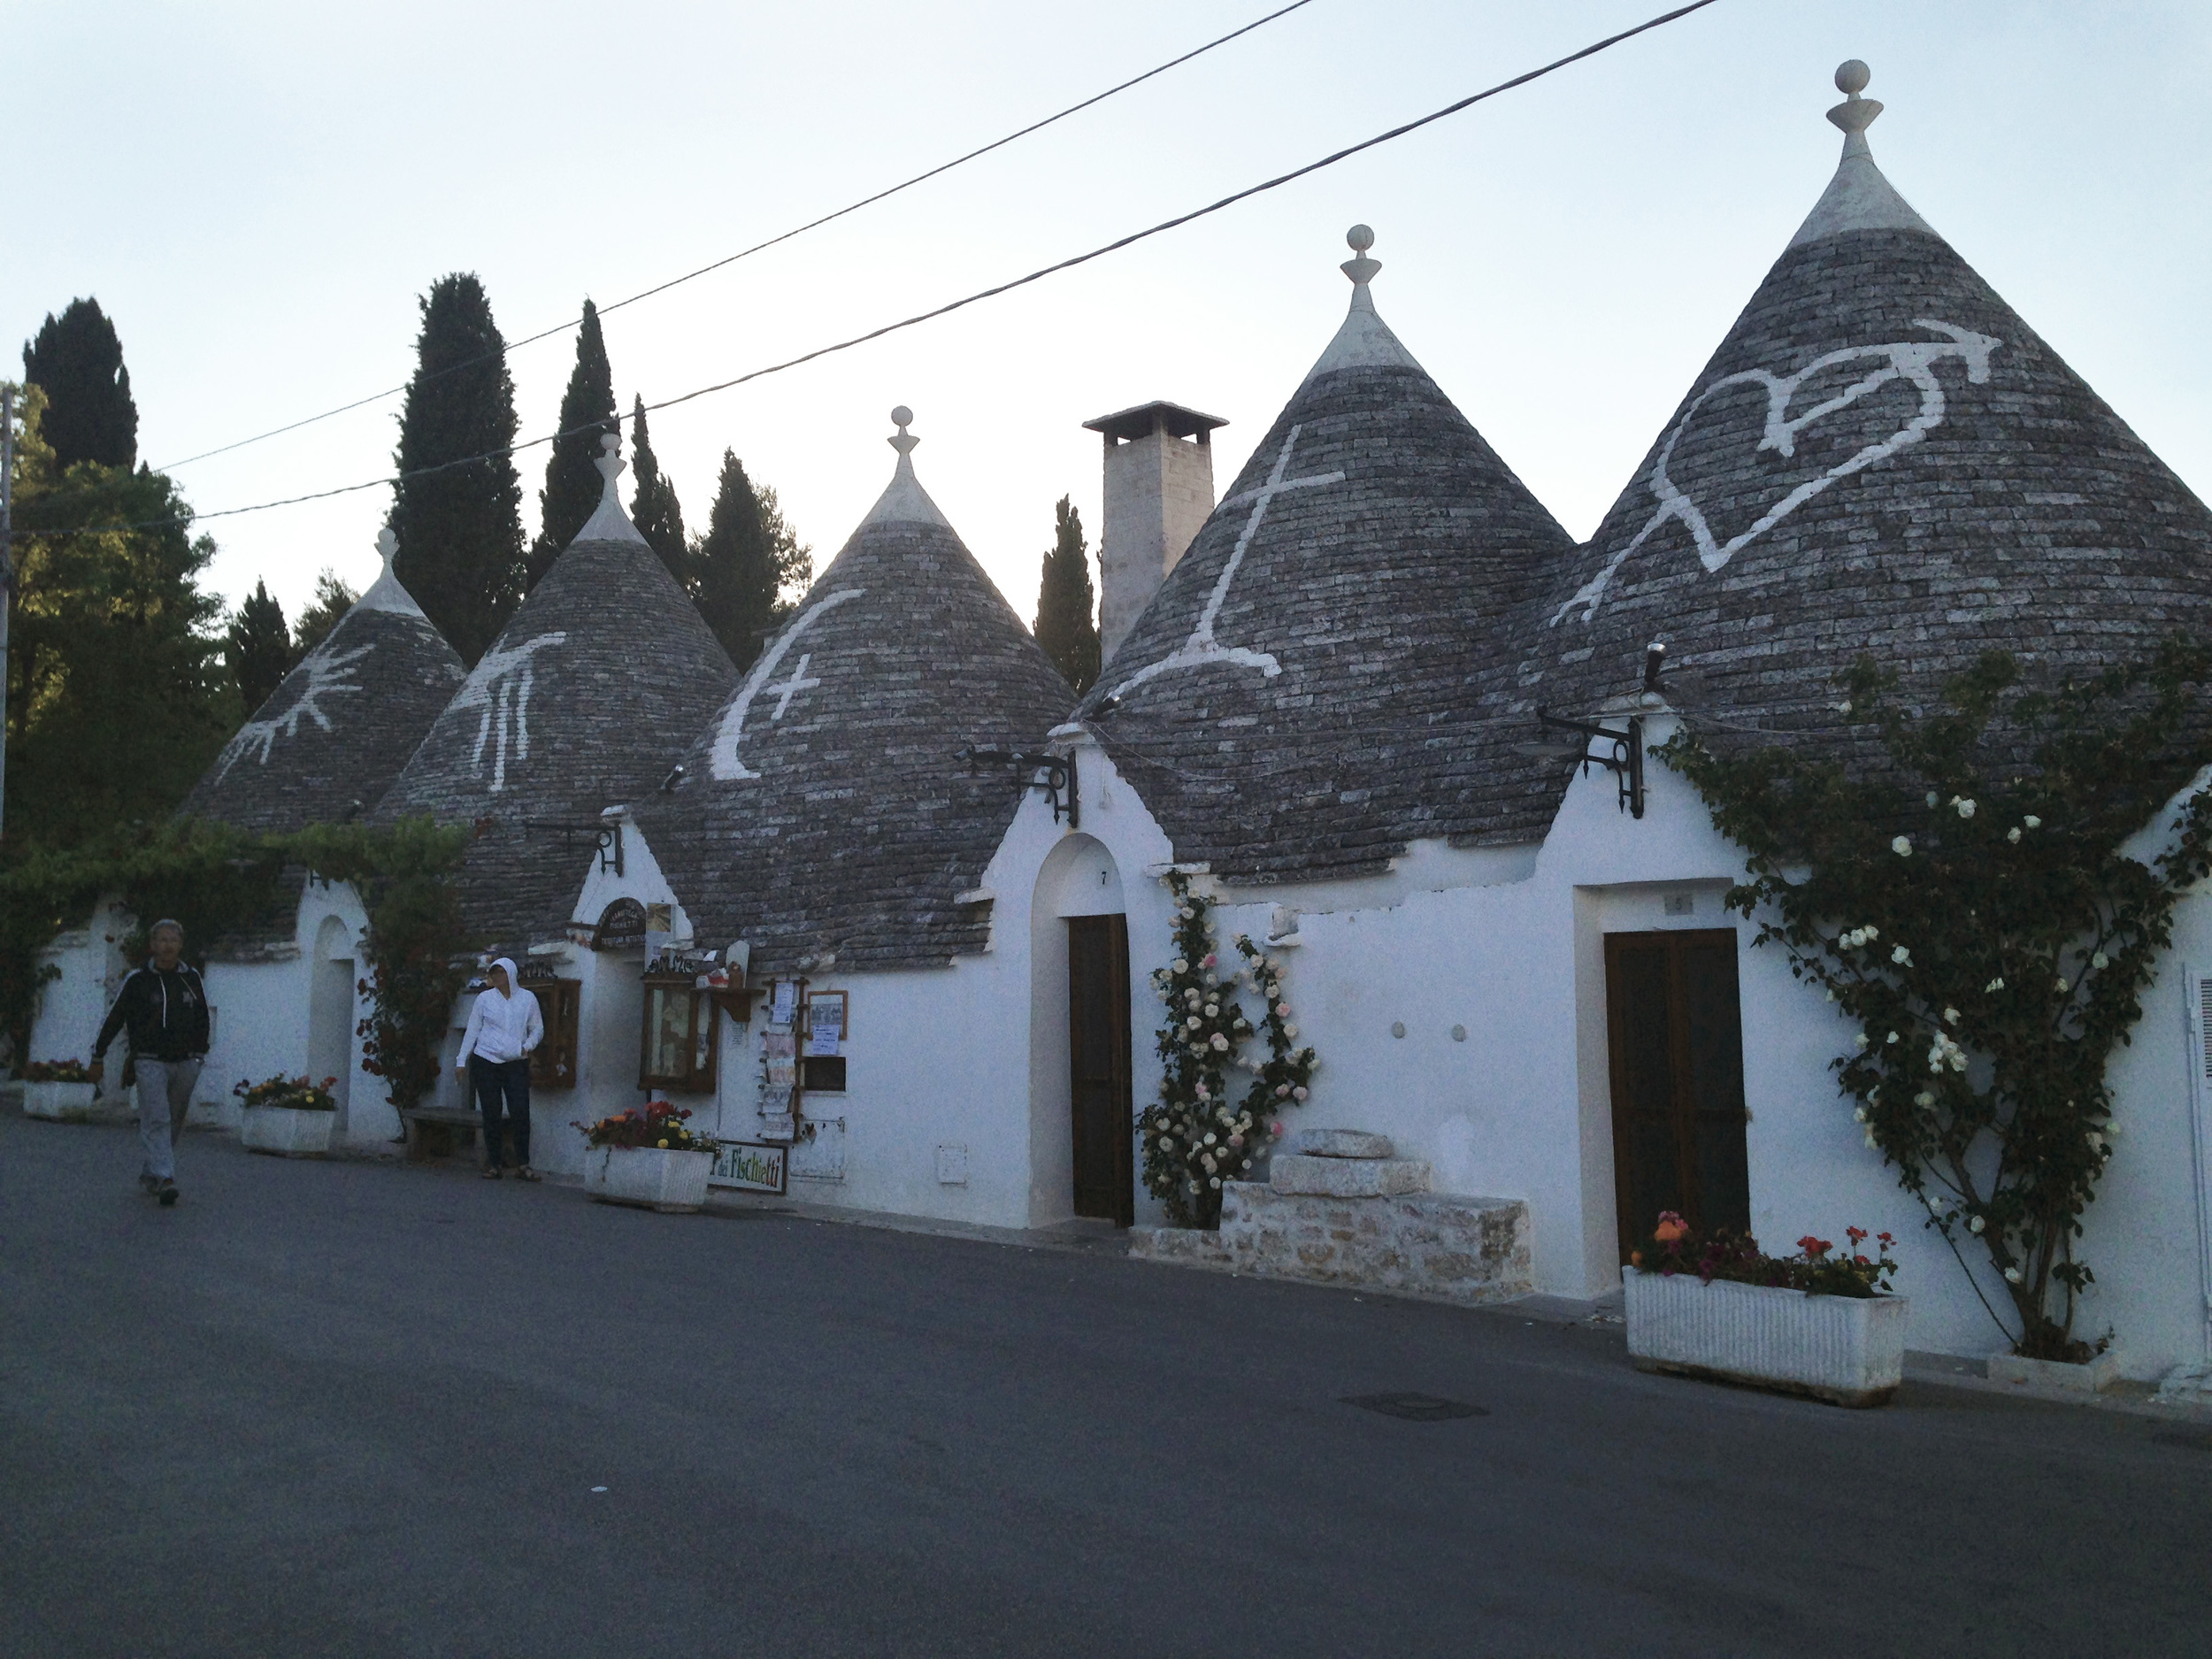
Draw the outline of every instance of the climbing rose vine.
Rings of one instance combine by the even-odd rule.
[[[1187,876],[1174,872],[1163,878],[1176,902],[1175,956],[1151,977],[1165,1008],[1156,1045],[1164,1070],[1158,1102],[1141,1114],[1144,1181],[1178,1226],[1217,1228],[1224,1182],[1250,1173],[1256,1159],[1284,1133],[1280,1114],[1306,1101],[1317,1062],[1313,1048],[1295,1047],[1298,1032],[1282,983],[1282,964],[1240,935],[1233,942],[1242,965],[1225,968],[1214,942],[1210,899],[1191,892]],[[1241,987],[1263,998],[1262,1020],[1256,1029],[1247,1017],[1237,994]],[[1265,1057],[1241,1058],[1244,1045],[1263,1032]],[[1252,1074],[1239,1100],[1230,1074],[1238,1068]]]
[[[1748,853],[1747,880],[1731,891],[1730,906],[1761,923],[1756,942],[1783,947],[1796,976],[1817,985],[1860,1029],[1833,1067],[1866,1141],[1921,1204],[2021,1355],[2078,1362],[2092,1350],[2072,1333],[2078,1295],[2095,1277],[2075,1244],[2120,1133],[2105,1072],[2115,1043],[2126,1041],[2170,941],[2176,900],[2212,869],[2212,808],[2200,790],[2159,825],[2164,849],[2142,861],[2123,849],[2212,757],[2201,688],[2212,679],[2212,652],[2177,638],[2145,663],[2044,695],[2020,691],[2012,657],[1992,652],[1946,687],[1947,709],[1904,711],[1889,701],[1895,681],[1864,657],[1841,678],[1840,719],[1886,750],[1886,764],[1853,769],[1784,748],[1717,755],[1687,724],[1655,752],[1699,789],[1720,829]],[[1968,1266],[1967,1250],[1985,1251],[1993,1280]],[[2009,1322],[1991,1302],[1985,1282],[2010,1302]]]

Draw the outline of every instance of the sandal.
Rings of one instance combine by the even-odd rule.
[[[531,1166],[526,1164],[517,1168],[516,1173],[518,1179],[527,1182],[536,1183],[542,1179],[542,1176]]]
[[[481,1173],[482,1179],[501,1179],[503,1172],[498,1165],[491,1165],[486,1167]]]

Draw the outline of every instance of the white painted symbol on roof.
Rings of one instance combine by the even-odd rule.
[[[803,653],[791,677],[783,682],[767,686],[766,690],[781,694],[771,718],[772,721],[780,721],[795,695],[801,691],[818,687],[821,683],[818,678],[806,678],[806,670],[810,659],[810,653]]]
[[[1266,481],[1258,488],[1233,496],[1221,503],[1222,508],[1233,508],[1250,501],[1253,508],[1188,639],[1174,653],[1146,667],[1116,687],[1111,695],[1118,699],[1147,680],[1167,671],[1223,662],[1260,669],[1265,678],[1272,679],[1280,673],[1280,664],[1271,654],[1220,645],[1214,637],[1214,626],[1234,577],[1271,501],[1281,493],[1343,481],[1341,470],[1290,480],[1285,477],[1302,425],[1293,425]]]
[[[303,664],[309,677],[297,699],[282,714],[267,720],[250,720],[233,736],[221,754],[219,782],[257,741],[259,745],[258,763],[265,766],[276,737],[296,738],[302,718],[311,718],[320,729],[327,733],[334,729],[322,699],[341,693],[357,693],[365,689],[353,678],[357,662],[373,649],[373,642],[346,650],[311,652]]]
[[[1579,603],[1586,624],[1594,616],[1615,572],[1663,524],[1678,518],[1689,531],[1709,573],[1724,566],[1736,552],[1839,480],[1868,468],[1919,441],[1945,419],[1947,399],[1934,366],[1947,357],[1961,358],[1970,384],[1987,382],[1990,355],[2005,342],[1939,320],[1915,319],[1915,326],[1947,336],[1943,342],[1900,342],[1835,350],[1813,360],[1793,375],[1781,378],[1755,368],[1721,378],[1697,396],[1670,434],[1654,465],[1650,483],[1660,503],[1640,530],[1550,618],[1554,626]],[[1729,387],[1755,383],[1767,390],[1767,411],[1763,436],[1755,449],[1792,457],[1800,431],[1901,377],[1919,391],[1920,411],[1886,439],[1864,446],[1837,465],[1797,485],[1747,528],[1724,542],[1717,542],[1701,511],[1671,480],[1668,469],[1677,444],[1705,401]],[[1790,402],[1804,381],[1824,370],[1859,358],[1879,359],[1881,365],[1793,419],[1786,417]]]
[[[811,654],[803,654],[791,680],[779,687],[768,683],[792,646],[819,617],[838,605],[863,595],[864,589],[841,589],[829,595],[806,609],[784,631],[754,666],[723,718],[710,757],[710,769],[715,779],[726,781],[755,778],[762,775],[746,765],[737,751],[746,718],[755,697],[764,689],[784,693],[772,718],[780,720],[794,692],[819,684],[818,680],[801,681]]]
[[[493,749],[493,767],[489,787],[495,793],[503,791],[510,750],[518,762],[528,758],[527,708],[534,680],[534,658],[539,651],[565,642],[565,632],[555,630],[512,648],[487,651],[454,701],[455,708],[480,707],[483,710],[471,761],[472,768],[480,769],[488,745]]]

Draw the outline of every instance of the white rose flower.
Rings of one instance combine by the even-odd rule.
[[[1832,705],[1834,711],[1840,714],[1848,715],[1851,711],[1851,703],[1847,700],[1839,702]]]
[[[2017,826],[2008,831],[2006,839],[2011,843],[2017,844],[2022,837],[2022,831]]]
[[[1943,1016],[1946,1022],[1951,1024],[1955,1024],[1961,1018],[1960,1010],[1954,1007],[1946,1006]]]
[[[1210,1132],[1203,1136],[1203,1144],[1210,1147],[1217,1143],[1215,1133]]]
[[[2024,816],[2023,823],[2025,828],[2032,831],[2039,828],[2042,821],[2039,816],[2032,815]]]
[[[1855,1034],[1854,1041],[1856,1047],[1861,1049],[1866,1048],[1870,1044],[1870,1037],[1863,1031]]]
[[[1870,941],[1879,939],[1879,930],[1870,923],[1864,926],[1859,930],[1865,940]]]
[[[1219,1033],[1215,1033],[1210,1039],[1210,1044],[1213,1049],[1217,1052],[1225,1051],[1229,1046],[1226,1037]]]
[[[1194,1014],[1187,1017],[1186,1022],[1187,1028],[1194,1032],[1200,1029],[1202,1023],[1200,1018]]]
[[[1220,1016],[1220,1009],[1218,1004],[1214,1002],[1208,1002],[1204,1009],[1205,1015],[1209,1019],[1217,1018]]]
[[[1189,965],[1187,959],[1179,957],[1173,960],[1171,965],[1171,971],[1175,975],[1180,975],[1188,972]]]
[[[1969,1225],[1970,1230],[1972,1233],[1978,1235],[1984,1233],[1985,1225],[1985,1218],[1978,1215],[1970,1218]]]
[[[1891,1031],[1887,1035],[1886,1041],[1886,1045],[1894,1045],[1900,1041],[1899,1034],[1896,1031]]]
[[[2055,981],[2055,987],[2057,992],[2062,994],[2067,993],[2070,988],[2068,979],[2061,976]]]
[[[1914,1095],[1914,1103],[1923,1109],[1934,1105],[1936,1097],[1932,1091],[1923,1090]]]
[[[1873,1149],[1878,1148],[1878,1142],[1873,1130],[1870,1126],[1866,1131],[1864,1136],[1864,1142],[1867,1148]]]
[[[2023,1276],[2017,1267],[2008,1267],[2004,1272],[2004,1277],[2008,1283],[2017,1286],[2023,1282]]]
[[[1294,1040],[1299,1035],[1299,1027],[1294,1025],[1286,1025],[1284,1029],[1286,1038]]]
[[[2093,969],[2101,971],[2109,966],[2109,960],[2102,951],[2093,954],[2090,964]]]
[[[1972,818],[1977,810],[1977,803],[1973,799],[1955,800],[1955,810],[1962,819]]]
[[[2004,980],[2000,977],[1992,979],[1985,988],[1985,994],[1993,994],[2001,991],[2004,988]]]
[[[1938,805],[1939,802],[1938,791],[1931,790],[1926,793],[1925,801],[1927,807],[1932,810]]]
[[[2093,1130],[2086,1135],[2087,1143],[2093,1151],[2102,1151],[2106,1143],[2101,1134]]]
[[[1824,993],[1824,1000],[1832,1004],[1837,1001],[1834,990],[1831,988]]]
[[[1855,1121],[1863,1124],[1868,1122],[1868,1114],[1864,1107],[1855,1110],[1854,1116]]]
[[[1925,1203],[1932,1214],[1941,1215],[1941,1201],[1935,1195],[1930,1194],[1925,1197]]]
[[[1894,838],[1891,844],[1891,849],[1894,854],[1902,856],[1909,856],[1913,849],[1909,838],[1901,835]]]
[[[1309,1090],[1303,1086],[1294,1087],[1292,1092],[1294,1099],[1302,1102],[1309,1098]]]
[[[1210,1185],[1211,1188],[1218,1189],[1222,1185],[1221,1179],[1217,1175],[1210,1179]]]
[[[1910,965],[1911,959],[1909,949],[1901,945],[1893,947],[1891,958],[1893,964],[1900,965]]]

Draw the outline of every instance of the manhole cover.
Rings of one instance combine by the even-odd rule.
[[[1416,1393],[1392,1393],[1345,1397],[1340,1402],[1398,1418],[1415,1421],[1435,1421],[1490,1415],[1486,1409],[1471,1404]]]

